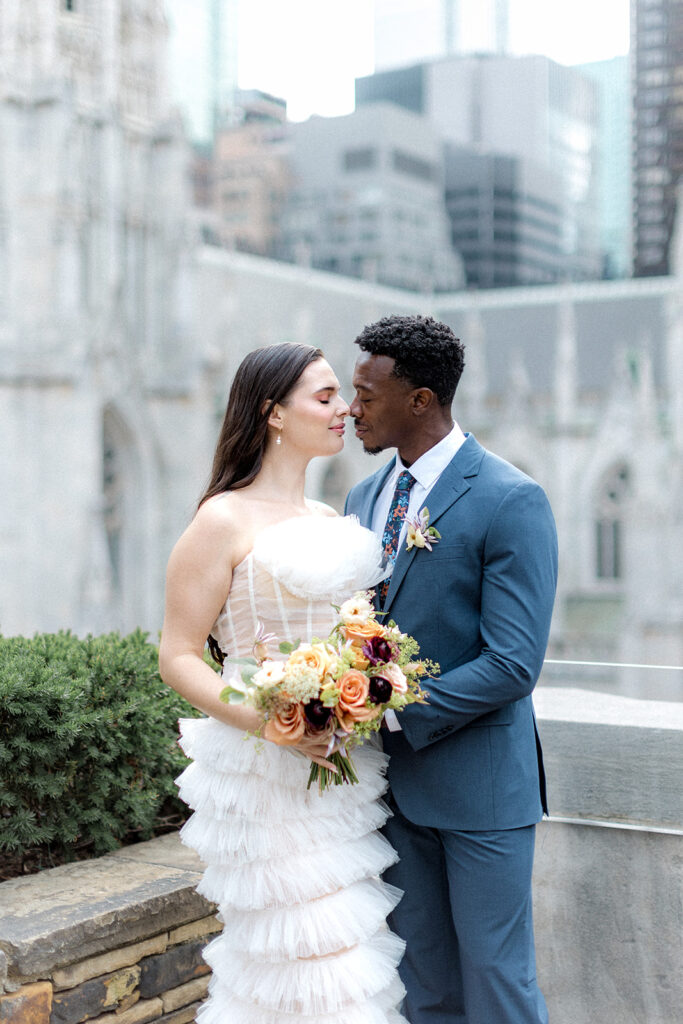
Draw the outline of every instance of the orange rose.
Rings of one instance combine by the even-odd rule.
[[[363,673],[355,669],[349,669],[337,680],[336,684],[340,691],[339,701],[335,710],[341,726],[347,732],[351,732],[356,721],[367,721],[377,717],[379,710],[376,706],[370,707],[366,706],[369,690],[369,680]]]
[[[344,626],[344,636],[355,646],[361,647],[365,642],[373,637],[384,635],[384,629],[382,625],[374,620],[370,620],[359,624],[351,624]]]
[[[305,718],[302,705],[298,702],[289,704],[266,722],[263,731],[264,738],[278,745],[294,745],[298,743],[305,733]]]
[[[316,672],[321,679],[325,676],[331,674],[337,669],[339,662],[338,657],[329,644],[302,644],[293,652],[289,656],[287,660],[287,666],[292,668],[298,666],[309,668]]]

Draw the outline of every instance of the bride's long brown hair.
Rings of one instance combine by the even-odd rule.
[[[267,439],[268,419],[276,404],[286,405],[288,396],[306,368],[323,354],[321,350],[312,346],[295,343],[282,343],[257,349],[248,354],[237,369],[231,388],[224,418],[216,447],[210,479],[197,507],[216,494],[245,487],[254,480],[261,468]]]

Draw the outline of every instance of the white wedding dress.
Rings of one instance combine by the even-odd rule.
[[[207,867],[197,891],[218,905],[224,930],[204,951],[213,972],[209,997],[198,1012],[197,1024],[406,1024],[396,1008],[405,994],[396,970],[404,943],[386,928],[385,919],[402,894],[379,880],[380,873],[397,859],[394,850],[377,831],[389,813],[379,798],[385,789],[386,755],[369,743],[352,753],[360,784],[334,786],[320,795],[315,786],[306,791],[310,762],[287,748],[257,740],[211,718],[182,720],[180,745],[193,762],[178,779],[181,796],[195,811],[180,833],[183,841],[197,851]],[[250,656],[259,625],[283,640],[326,638],[337,616],[331,605],[377,582],[380,542],[354,519],[312,515],[284,521],[259,532],[251,553],[234,570],[230,595],[211,633],[230,656]]]

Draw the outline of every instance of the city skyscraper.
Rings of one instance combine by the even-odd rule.
[[[669,251],[675,219],[677,190],[683,171],[683,3],[668,0],[631,0],[633,126],[634,254],[633,270],[636,277],[668,274],[670,266]]]
[[[604,274],[607,278],[630,276],[632,260],[632,232],[631,151],[631,101],[629,63],[629,56],[620,56],[608,60],[579,65],[575,67],[597,84],[598,132],[597,182],[600,243],[605,256]]]
[[[168,65],[171,94],[182,115],[190,139],[196,143],[208,143],[212,141],[215,128],[231,118],[238,81],[238,58],[239,0],[165,0],[169,30]]]
[[[388,103],[366,105],[351,114],[336,118],[313,117],[304,122],[290,125],[290,165],[292,185],[282,223],[281,256],[290,261],[399,288],[439,292],[463,286],[462,263],[451,247],[444,198],[443,146],[427,119]]]
[[[598,235],[596,158],[597,148],[597,86],[577,70],[557,64],[544,56],[516,57],[487,54],[451,57],[399,68],[356,79],[356,102],[359,110],[365,103],[392,102],[426,117],[443,140],[460,151],[455,162],[469,180],[474,163],[462,160],[464,149],[475,154],[516,158],[514,192],[524,183],[523,195],[515,195],[516,209],[504,211],[510,219],[537,203],[547,204],[548,172],[554,178],[552,210],[545,210],[543,231],[551,234],[548,265],[542,269],[541,280],[583,280],[601,277],[603,263]],[[449,174],[450,218],[463,218],[456,178]],[[487,171],[498,175],[498,188],[511,189],[502,181],[509,172],[491,164]],[[480,195],[466,213],[481,224]],[[454,242],[462,241],[462,233],[454,227]],[[559,245],[555,237],[559,217]]]
[[[506,53],[508,48],[509,8],[510,0],[478,0],[474,3],[469,0],[375,0],[375,66],[378,71],[393,67],[456,54],[477,53]]]

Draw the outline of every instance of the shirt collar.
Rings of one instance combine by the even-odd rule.
[[[454,422],[452,430],[440,441],[422,455],[409,467],[405,467],[397,451],[396,458],[396,478],[401,472],[406,470],[412,474],[418,484],[426,489],[431,488],[459,449],[466,439],[458,423]]]

